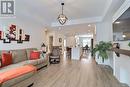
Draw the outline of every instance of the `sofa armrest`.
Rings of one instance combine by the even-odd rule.
[[[49,65],[49,56],[50,56],[48,52],[46,55],[47,62]]]
[[[52,53],[48,53],[48,54],[49,59],[51,55],[52,57]]]

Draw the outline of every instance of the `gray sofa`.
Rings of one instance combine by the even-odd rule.
[[[3,72],[7,71],[11,69],[18,68],[18,67],[30,64],[36,66],[38,70],[42,68],[43,67],[47,66],[49,62],[48,55],[45,55],[43,59],[43,57],[40,57],[40,59],[33,60],[29,60],[30,54],[31,51],[34,50],[38,50],[35,48],[29,48],[27,49],[22,49],[14,50],[10,50],[11,54],[12,52],[13,60],[13,64],[0,68],[0,73]],[[0,84],[0,87],[26,87],[31,84],[34,83],[35,74],[36,74],[35,72],[31,72],[27,74],[14,79],[12,79],[2,84]],[[0,53],[1,54],[2,51],[0,51]],[[1,59],[1,55],[0,55],[0,59]]]

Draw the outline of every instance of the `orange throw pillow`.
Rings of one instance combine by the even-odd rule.
[[[12,54],[8,53],[2,53],[2,58],[1,63],[2,61],[2,67],[5,66],[12,64]]]
[[[34,51],[30,52],[30,60],[40,59],[40,52],[38,51]]]

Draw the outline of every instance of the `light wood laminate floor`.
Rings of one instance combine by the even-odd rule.
[[[116,80],[114,76],[105,69],[101,68],[100,66],[96,65],[94,61],[89,58],[90,59],[84,58],[80,61],[70,60],[65,60],[59,64],[51,65],[47,68],[42,70],[37,74],[36,78],[36,82],[34,86],[35,87],[121,87],[119,82]]]

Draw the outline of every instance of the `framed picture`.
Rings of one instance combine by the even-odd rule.
[[[25,34],[24,30],[23,30],[14,24],[12,24],[8,27],[5,27],[3,30],[5,31],[1,31],[0,29],[0,40],[2,40],[4,44],[5,43],[11,43],[11,41],[17,41],[17,43],[23,43],[25,41],[30,41],[30,35],[26,34]]]
[[[3,43],[11,43],[11,39],[9,37],[9,33],[7,32],[2,33],[4,34],[3,41]]]
[[[23,41],[21,40],[17,40],[17,43],[23,43]]]
[[[22,29],[20,29],[19,32],[20,35],[22,35]]]
[[[9,37],[11,41],[15,41],[16,39],[16,25],[11,25],[9,28]]]
[[[11,40],[9,39],[3,39],[3,43],[11,43]]]
[[[18,41],[17,39],[17,43],[23,43],[22,36],[20,34],[19,39]]]
[[[59,38],[59,42],[61,43],[62,42],[62,38]]]
[[[30,41],[30,35],[25,34],[25,40],[23,41]]]

